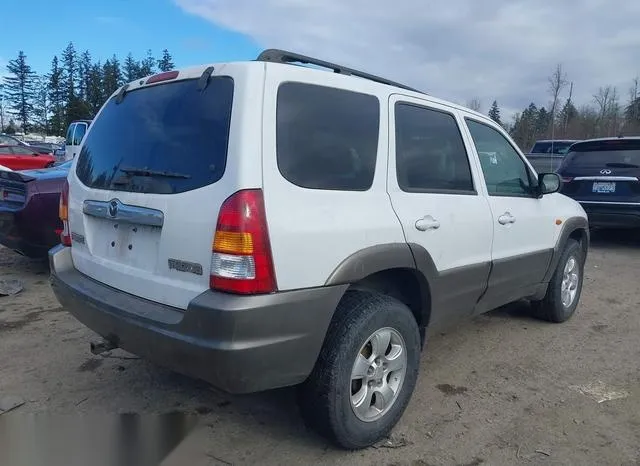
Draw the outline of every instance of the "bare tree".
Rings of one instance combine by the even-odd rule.
[[[619,95],[616,87],[614,87],[611,96],[609,107],[607,113],[608,125],[607,136],[618,136],[620,129],[620,112]]]
[[[609,120],[613,98],[616,94],[616,92],[612,86],[608,85],[608,86],[599,88],[598,93],[593,96],[595,102],[597,106],[598,120],[598,133],[602,135],[608,132]]]
[[[628,116],[630,120],[635,121],[639,120],[640,115],[638,114],[639,110],[638,99],[640,99],[640,77],[636,77],[633,81],[629,93],[629,112]]]
[[[472,110],[479,112],[481,112],[482,104],[480,98],[476,97],[474,97],[466,103],[466,107]]]
[[[553,140],[555,135],[556,117],[559,99],[561,93],[568,83],[566,74],[563,69],[562,64],[558,64],[554,72],[548,79],[549,88],[548,89],[549,93],[552,98],[551,111],[551,135]]]
[[[555,70],[552,75],[548,78],[549,86],[549,92],[552,98],[552,102],[551,113],[554,114],[557,107],[560,94],[567,84],[567,78],[566,74],[563,70],[562,64],[558,64]]]

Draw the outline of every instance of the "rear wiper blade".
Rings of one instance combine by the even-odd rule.
[[[120,168],[120,171],[128,175],[135,176],[161,177],[189,179],[192,175],[175,172],[166,171],[152,170],[144,168]]]
[[[608,163],[604,164],[608,167],[617,168],[640,168],[638,165],[634,164],[619,162],[610,162],[612,163]]]

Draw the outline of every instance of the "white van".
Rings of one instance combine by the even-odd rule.
[[[91,123],[91,120],[78,120],[71,123],[67,131],[65,145],[65,153],[64,160],[70,160],[74,158],[78,155],[80,147],[88,128]]]

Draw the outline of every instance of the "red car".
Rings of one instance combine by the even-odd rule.
[[[58,160],[53,156],[38,153],[36,149],[27,146],[11,145],[0,145],[0,165],[13,170],[23,170],[47,168],[52,166]]]

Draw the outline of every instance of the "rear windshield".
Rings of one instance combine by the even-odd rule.
[[[592,143],[585,145],[576,145],[572,151],[568,156],[567,164],[574,166],[597,167],[624,168],[640,168],[640,141],[604,141],[606,142]]]
[[[539,142],[535,143],[530,153],[541,154],[566,154],[573,142],[563,142],[555,141],[553,142]]]
[[[98,117],[93,123],[80,152],[76,170],[79,179],[90,188],[135,192],[169,194],[190,191],[216,182],[223,176],[226,163],[234,84],[230,77],[212,77],[205,90],[197,90],[198,80],[185,80],[144,88],[127,93],[121,103],[117,103],[115,98],[110,99]]]

